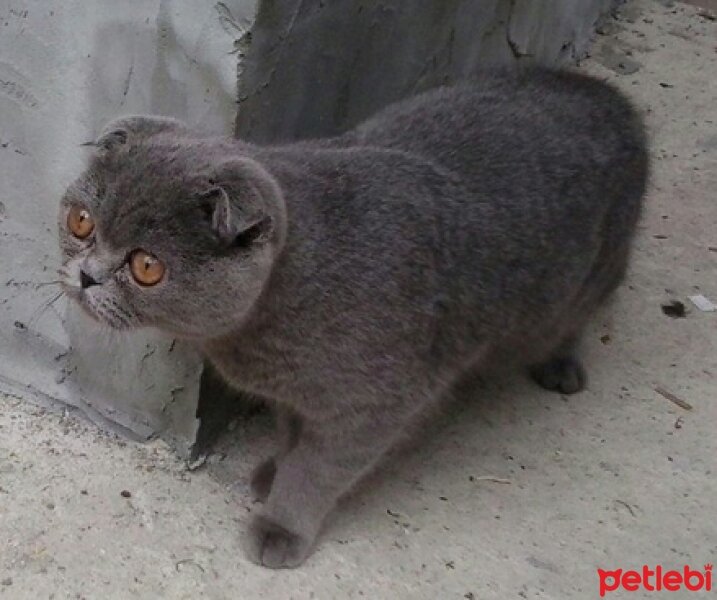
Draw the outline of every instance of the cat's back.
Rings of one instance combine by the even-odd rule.
[[[632,238],[640,211],[648,173],[648,158],[645,131],[639,113],[622,93],[599,79],[573,72],[533,68],[520,72],[492,71],[466,83],[438,88],[389,107],[348,134],[346,142],[400,149],[420,156],[456,174],[473,200],[461,207],[461,223],[472,221],[480,230],[481,246],[488,252],[524,264],[541,255],[541,262],[563,265],[570,254],[588,259],[605,243],[612,247],[623,247]]]
[[[449,204],[441,211],[455,237],[451,280],[456,296],[481,298],[462,318],[490,305],[491,321],[507,331],[519,312],[524,326],[537,327],[553,311],[566,310],[562,299],[582,294],[593,299],[602,298],[622,276],[629,246],[640,214],[648,172],[647,139],[639,113],[622,93],[602,81],[580,74],[536,68],[520,73],[492,72],[472,82],[439,88],[387,108],[346,136],[347,143],[393,148],[417,155],[455,174],[466,192],[466,202]],[[585,301],[578,310],[587,313],[593,305]],[[583,281],[590,281],[591,290],[578,291]]]
[[[435,89],[390,106],[345,135],[346,142],[402,149],[416,153],[469,175],[480,170],[483,177],[494,175],[497,179],[509,172],[517,185],[521,174],[525,174],[527,185],[537,174],[549,177],[559,164],[564,168],[586,166],[612,167],[636,157],[646,161],[644,129],[639,115],[627,98],[612,86],[589,76],[567,71],[558,71],[535,67],[518,73],[499,70],[487,72],[471,81]]]

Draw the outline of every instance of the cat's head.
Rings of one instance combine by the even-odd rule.
[[[119,330],[151,325],[180,337],[207,338],[225,334],[240,323],[262,291],[283,241],[285,224],[284,202],[277,182],[260,164],[240,153],[241,146],[227,141],[196,138],[180,123],[167,118],[133,117],[111,122],[93,145],[93,155],[84,174],[68,188],[62,199],[59,214],[60,243],[62,254],[61,278],[66,293],[95,319]]]

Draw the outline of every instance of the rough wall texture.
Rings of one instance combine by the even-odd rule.
[[[355,0],[266,0],[260,2],[251,45],[239,83],[238,135],[262,142],[330,134],[346,129],[392,101],[439,84],[468,77],[486,64],[522,64],[532,62],[558,64],[576,60],[584,54],[598,21],[615,2],[609,0]]]
[[[55,399],[80,408],[98,421],[113,422],[142,437],[163,431],[184,454],[193,442],[198,425],[195,415],[203,362],[193,351],[149,331],[123,336],[96,327],[55,294],[60,290],[52,283],[58,263],[56,215],[60,194],[83,167],[85,156],[78,144],[94,137],[105,122],[121,114],[154,113],[177,116],[200,128],[218,133],[231,133],[235,116],[236,44],[254,13],[254,0],[201,3],[188,0],[94,0],[88,3],[81,0],[0,0],[0,389],[17,395]]]

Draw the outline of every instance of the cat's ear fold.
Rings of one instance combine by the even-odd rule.
[[[265,167],[257,161],[245,156],[228,159],[213,166],[208,176],[211,181],[211,188],[203,195],[203,202],[210,222],[219,239],[235,247],[244,247],[269,241],[280,241],[285,234],[285,207],[283,195],[278,183]]]
[[[109,156],[131,145],[145,140],[160,133],[173,132],[179,133],[188,131],[186,127],[181,121],[167,117],[143,116],[129,116],[113,120],[104,127],[98,139],[93,142],[88,142],[82,145],[95,147],[100,156]]]
[[[245,214],[239,209],[233,207],[229,196],[224,188],[220,186],[213,186],[201,195],[202,207],[216,235],[223,244],[239,248],[246,248],[254,243],[265,239],[271,228],[271,220],[266,216],[260,213],[253,213]]]

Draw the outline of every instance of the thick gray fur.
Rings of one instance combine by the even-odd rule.
[[[471,83],[436,90],[392,106],[340,138],[262,148],[235,140],[203,138],[168,118],[132,117],[112,122],[98,141],[86,173],[66,191],[59,215],[66,291],[101,322],[117,328],[152,326],[194,341],[232,385],[270,399],[277,408],[282,450],[255,471],[253,489],[264,505],[249,527],[249,555],[268,567],[294,567],[307,558],[326,516],[337,502],[466,371],[509,360],[529,368],[542,385],[567,393],[578,391],[586,379],[574,350],[587,319],[623,279],[645,187],[648,165],[643,125],[628,101],[612,87],[583,75],[534,70],[519,74],[491,74]],[[154,254],[167,265],[165,280],[153,287],[140,287],[129,276],[126,257],[138,247]],[[82,243],[66,233],[66,210],[75,203],[87,207],[97,223],[95,234]],[[90,276],[95,285],[80,287],[80,270]]]

